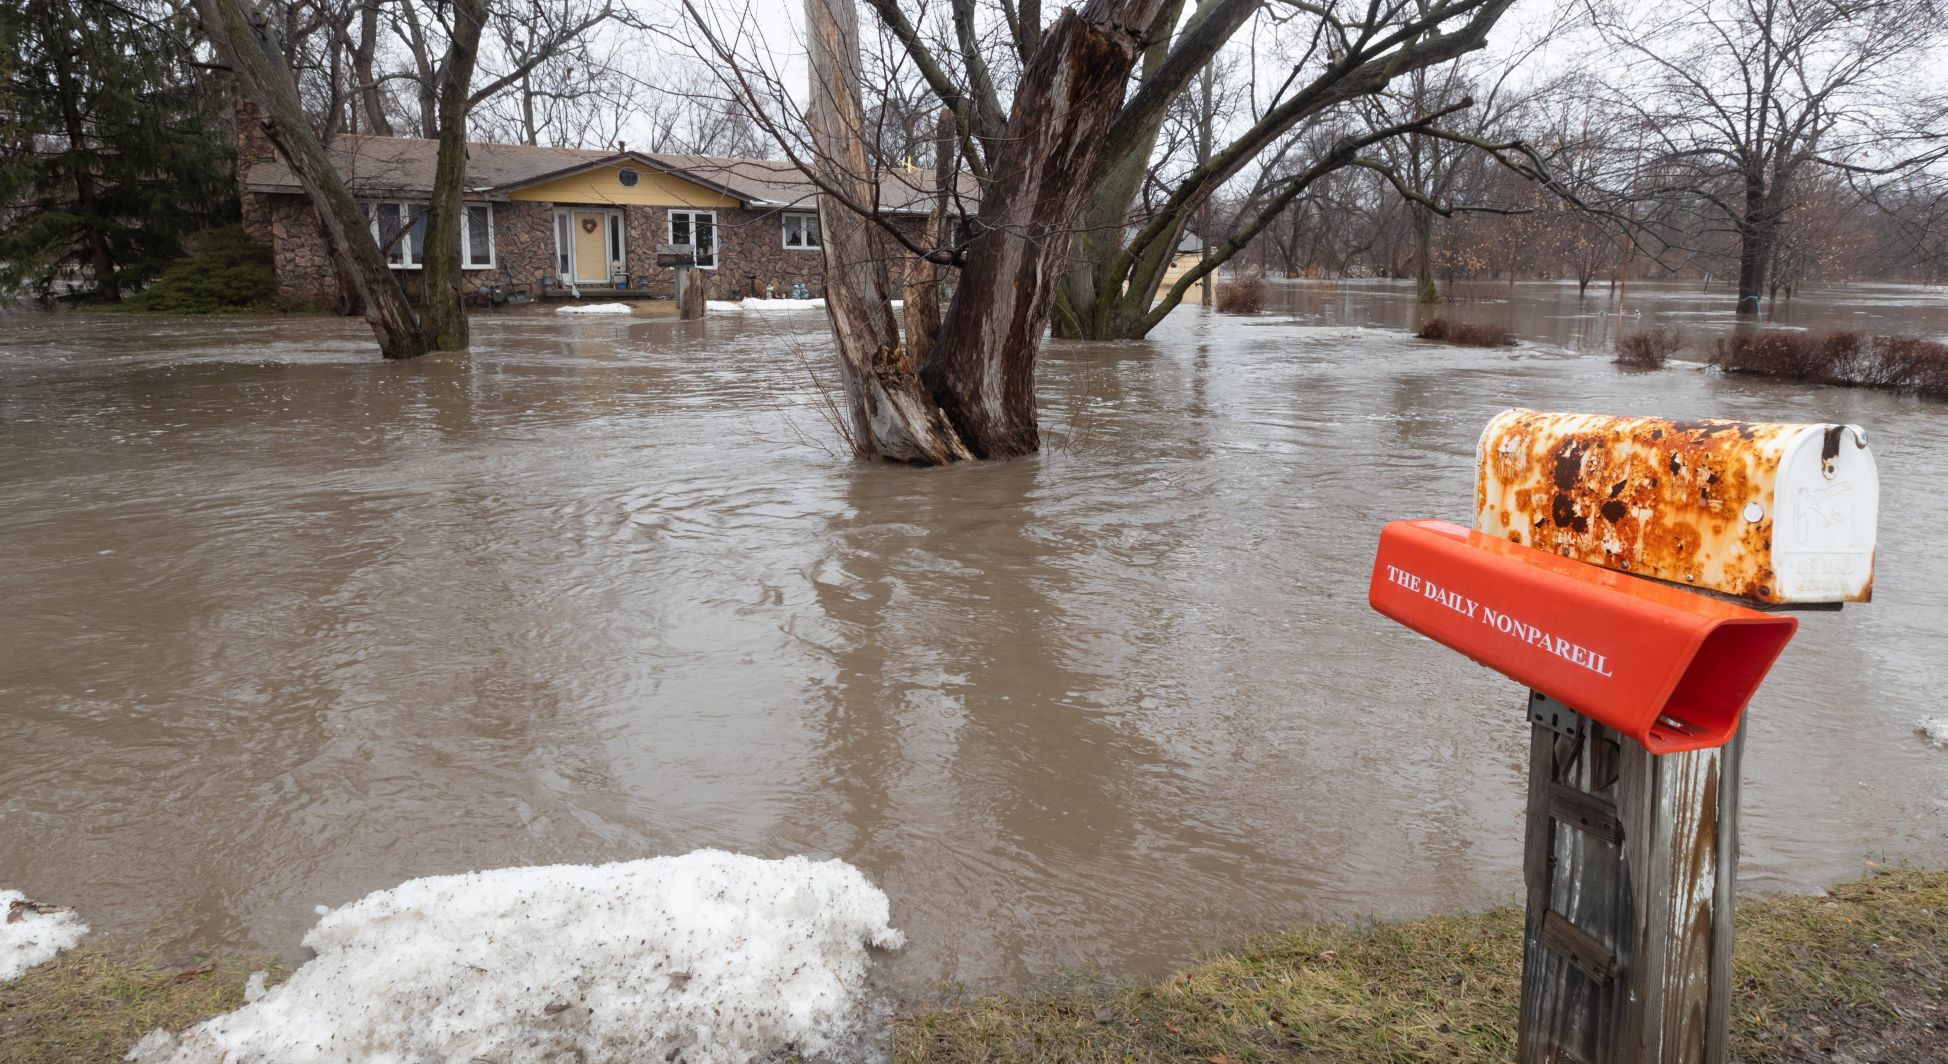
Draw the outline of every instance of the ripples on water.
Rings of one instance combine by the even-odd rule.
[[[1509,901],[1518,894],[1525,731],[1514,686],[1382,621],[1363,604],[1377,527],[1395,516],[1468,517],[1474,437],[1505,406],[1865,423],[1885,478],[1877,602],[1806,623],[1751,712],[1744,873],[1751,887],[1798,889],[1857,874],[1867,856],[1948,860],[1948,757],[1913,735],[1948,680],[1943,542],[1948,432],[1941,408],[1896,397],[1717,377],[1690,367],[1639,375],[1549,345],[1485,352],[1419,344],[1365,325],[1412,314],[1396,292],[1308,285],[1285,290],[1290,312],[1237,321],[1183,311],[1142,344],[1051,344],[1043,378],[1050,451],[1010,465],[925,471],[856,465],[835,455],[806,374],[825,359],[822,317],[564,320],[541,314],[481,319],[475,355],[382,364],[358,322],[314,319],[207,323],[24,314],[0,319],[0,884],[80,907],[97,930],[293,956],[313,910],[413,876],[508,864],[629,858],[713,846],[767,855],[837,854],[888,889],[910,942],[892,977],[917,993],[944,979],[1007,987],[1076,966],[1139,974],[1250,930],[1308,917],[1390,916]],[[1484,295],[1456,312],[1514,314],[1531,332],[1574,346],[1599,327],[1552,292],[1525,286],[1503,311]],[[1896,313],[1948,330],[1940,296],[1906,289]]]

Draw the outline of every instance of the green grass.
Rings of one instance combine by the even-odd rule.
[[[1278,1060],[1351,1062],[1498,1061],[1513,1057],[1520,976],[1521,913],[1506,910],[1364,926],[1316,925],[1255,940],[1152,983],[996,996],[906,1014],[895,1023],[893,1056],[900,1061],[1201,1061],[1222,1064]],[[1886,871],[1818,896],[1745,900],[1737,912],[1732,1056],[1739,1061],[1827,1061],[1837,1052],[1882,1061],[1948,1061],[1948,872]],[[122,957],[83,947],[0,987],[0,1064],[112,1061],[154,1027],[179,1028],[240,1005],[249,964],[228,962],[167,969],[149,955]]]

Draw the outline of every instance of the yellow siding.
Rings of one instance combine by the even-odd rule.
[[[518,201],[537,201],[570,204],[644,205],[674,207],[733,208],[740,204],[736,199],[672,175],[634,166],[641,178],[634,187],[625,188],[617,180],[618,166],[608,166],[564,177],[511,192],[510,199]]]

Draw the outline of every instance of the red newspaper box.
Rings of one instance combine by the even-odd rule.
[[[1748,701],[1798,626],[1795,618],[1769,614],[1520,545],[1440,520],[1390,522],[1382,531],[1368,597],[1375,610],[1642,743],[1650,752],[1660,754],[1717,747],[1732,738]]]

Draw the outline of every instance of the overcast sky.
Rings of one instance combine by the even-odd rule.
[[[1521,69],[1510,82],[1536,84],[1573,67],[1611,81],[1624,74],[1619,53],[1597,45],[1594,31],[1560,33],[1566,13],[1582,11],[1587,0],[1517,0],[1492,33],[1487,49],[1464,60],[1478,72],[1499,74],[1511,60],[1521,56]],[[775,73],[795,97],[803,99],[806,77],[802,27],[804,15],[804,0],[692,0],[725,33],[744,27],[738,49]],[[628,48],[640,48],[651,68],[644,73],[652,83],[658,80],[656,68],[666,64],[696,64],[700,61],[676,40],[629,31]],[[690,36],[689,23],[679,0],[620,0],[643,19],[680,38]],[[1937,84],[1948,84],[1948,55],[1938,51],[1920,66],[1938,72]],[[1664,0],[1622,0],[1643,13],[1656,13]],[[626,126],[625,139],[641,143],[648,139],[641,126]],[[1276,56],[1279,49],[1260,47],[1259,63]],[[1232,45],[1234,52],[1247,48],[1245,32]],[[861,24],[870,24],[873,14],[861,6]],[[945,0],[929,0],[928,13],[941,7]],[[919,5],[907,2],[909,12],[917,14]],[[1045,17],[1052,18],[1052,8],[1045,8]]]

